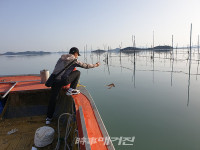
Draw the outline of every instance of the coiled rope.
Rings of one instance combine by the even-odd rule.
[[[59,150],[60,146],[60,121],[61,117],[65,115],[69,116],[66,128],[65,139],[65,150],[67,146],[69,150],[70,150],[69,145],[68,147],[67,141],[66,141],[68,137],[70,132],[69,131],[69,126],[71,121],[72,115],[69,113],[64,113],[60,115],[58,119],[58,139],[55,150]]]
[[[69,150],[70,150],[70,148],[67,142],[67,140],[71,131],[72,127],[70,127],[71,122],[73,119],[74,114],[66,113],[64,113],[60,115],[58,119],[58,139],[55,150],[59,150],[60,146],[60,121],[61,117],[65,115],[68,116],[69,116],[68,119],[66,129],[65,136],[64,141],[65,139],[65,143],[64,150],[68,149]],[[72,149],[73,149],[75,141],[76,136],[75,138],[75,136],[76,132],[78,136],[78,131],[79,130],[75,129],[73,137],[73,140],[71,145]],[[78,150],[80,149],[78,144]]]

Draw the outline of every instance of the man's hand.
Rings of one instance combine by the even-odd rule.
[[[97,68],[100,64],[98,61],[96,64],[96,66]]]

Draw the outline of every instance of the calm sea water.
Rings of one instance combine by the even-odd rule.
[[[116,149],[125,150],[200,150],[200,92],[199,55],[193,49],[190,74],[189,71],[189,63],[187,50],[179,50],[172,55],[166,52],[159,53],[155,53],[155,57],[153,60],[151,52],[144,52],[136,53],[134,66],[134,54],[123,54],[115,53],[109,54],[108,64],[104,61],[106,54],[98,55],[89,53],[81,56],[80,60],[90,63],[95,63],[100,60],[101,67],[87,70],[80,68],[81,74],[81,84],[85,85],[91,94],[95,102],[107,129],[111,137],[136,137],[133,143],[127,141],[123,144],[134,144],[132,145],[121,145],[117,141],[113,142]],[[0,56],[0,75],[35,74],[39,74],[40,70],[45,69],[52,71],[57,61],[61,54],[53,54],[41,56]],[[107,84],[114,83],[115,87],[108,89]]]

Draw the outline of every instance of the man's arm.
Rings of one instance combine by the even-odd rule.
[[[84,63],[80,61],[77,61],[77,67],[79,67],[83,68],[88,69],[92,68],[97,67],[101,64],[98,63],[94,64],[90,64]]]

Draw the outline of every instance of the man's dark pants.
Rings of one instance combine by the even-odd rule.
[[[51,88],[51,95],[48,106],[47,116],[48,118],[52,118],[55,110],[56,102],[58,98],[60,90],[62,87],[63,86],[70,84],[70,88],[76,89],[76,87],[78,83],[78,81],[80,77],[80,71],[76,70],[77,71],[72,71],[67,78],[67,79],[56,80],[52,87]]]

